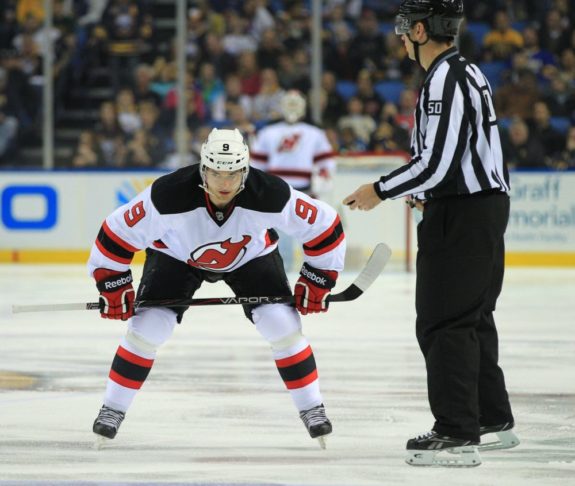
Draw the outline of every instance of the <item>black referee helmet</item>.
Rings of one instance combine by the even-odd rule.
[[[457,36],[461,22],[463,19],[463,0],[403,0],[399,8],[399,12],[395,20],[395,31],[397,35],[408,34],[414,23],[419,21],[425,23],[428,34],[433,37],[453,37]]]

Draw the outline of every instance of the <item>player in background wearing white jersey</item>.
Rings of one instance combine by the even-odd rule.
[[[281,110],[284,120],[264,127],[257,134],[251,148],[251,165],[283,179],[294,188],[311,196],[317,198],[330,189],[336,166],[333,149],[324,131],[320,128],[302,121],[306,113],[306,100],[300,92],[295,90],[290,90],[283,97],[281,101]],[[287,271],[293,270],[294,250],[294,242],[287,234],[280,234],[279,246]]]
[[[270,343],[277,368],[311,437],[322,440],[333,429],[324,409],[313,352],[304,335],[299,314],[325,312],[328,307],[327,297],[343,267],[345,250],[345,238],[339,216],[332,207],[292,188],[280,178],[249,167],[249,150],[238,130],[213,129],[202,147],[200,164],[186,167],[159,178],[148,188],[106,218],[93,246],[88,264],[90,274],[95,278],[100,295],[100,311],[103,318],[128,320],[128,332],[122,339],[112,363],[102,407],[93,425],[93,431],[103,438],[114,439],[127,410],[149,374],[159,347],[166,342],[187,309],[163,307],[134,309],[135,296],[130,268],[134,252],[146,249],[146,260],[137,295],[137,300],[190,299],[202,283],[223,280],[238,297],[292,295],[277,245],[275,227],[302,242],[305,261],[294,289],[297,304],[244,305],[244,312],[264,339]]]

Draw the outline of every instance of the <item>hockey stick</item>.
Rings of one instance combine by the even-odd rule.
[[[362,293],[366,291],[380,274],[390,258],[391,250],[385,243],[378,243],[363,269],[351,285],[341,292],[327,296],[330,302],[345,302],[357,299]],[[253,297],[226,297],[179,299],[145,300],[134,302],[135,308],[204,306],[211,305],[253,304],[294,303],[294,296],[255,296]],[[84,303],[51,304],[35,305],[15,305],[11,308],[13,313],[52,311],[85,310],[99,310],[99,302]]]

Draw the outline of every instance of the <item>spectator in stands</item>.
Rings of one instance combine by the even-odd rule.
[[[160,110],[156,104],[150,100],[144,100],[138,104],[138,110],[141,122],[141,128],[149,139],[150,146],[154,147],[154,151],[152,154],[156,164],[165,157],[166,141],[169,136],[169,132],[160,119]]]
[[[354,67],[356,64],[355,55],[351,49],[352,34],[348,26],[344,24],[336,26],[333,34],[333,38],[324,45],[323,52],[324,68],[334,73],[338,80],[344,80],[355,81],[357,75],[357,71]]]
[[[49,42],[55,42],[60,36],[60,31],[54,28],[47,31],[39,18],[31,14],[29,14],[20,26],[21,28],[19,33],[13,39],[13,47],[21,54],[25,48],[24,43],[28,44],[32,43],[35,51],[40,55],[42,55],[42,53],[49,44]]]
[[[232,106],[239,104],[242,108],[245,116],[250,117],[251,115],[252,99],[250,96],[242,94],[242,88],[241,81],[238,75],[234,73],[228,75],[225,81],[225,88],[222,95],[214,106],[212,114],[213,120],[219,122],[230,120],[230,114]]]
[[[91,130],[83,130],[80,135],[78,143],[72,161],[72,166],[78,168],[95,167],[99,165],[101,161],[96,134]]]
[[[338,127],[341,131],[346,128],[351,128],[358,139],[367,147],[372,133],[375,129],[376,125],[374,119],[370,116],[365,114],[363,103],[358,97],[352,96],[347,103],[347,114],[341,118],[338,123]]]
[[[337,91],[336,86],[337,81],[333,72],[329,71],[324,71],[322,75],[321,85],[324,95],[324,101],[322,107],[322,123],[327,127],[335,127],[340,118],[346,113],[346,104],[344,100]]]
[[[549,73],[556,64],[555,58],[551,52],[541,48],[539,41],[539,34],[536,28],[532,26],[526,26],[522,32],[524,44],[523,52],[527,56],[528,62],[526,67],[536,74],[540,82],[546,81],[549,77]]]
[[[252,111],[251,118],[255,121],[267,121],[272,122],[282,118],[281,109],[281,100],[286,92],[280,86],[277,74],[273,69],[263,69],[261,72],[261,87],[259,92],[253,99]]]
[[[224,50],[228,53],[237,56],[247,52],[254,53],[257,49],[257,41],[248,33],[249,23],[247,19],[240,16],[239,13],[233,10],[228,10],[226,13],[226,33],[223,39]]]
[[[526,0],[497,0],[496,4],[500,5],[502,9],[504,9],[508,15],[511,22],[519,22],[524,21],[528,18],[529,10]]]
[[[154,77],[154,69],[148,64],[139,64],[134,73],[134,80],[132,90],[134,94],[136,103],[139,104],[143,101],[150,101],[159,107],[162,103],[162,96],[156,91],[152,89],[152,84]]]
[[[379,122],[376,129],[371,135],[368,147],[369,151],[377,152],[398,151],[406,151],[409,147],[409,137],[406,131],[395,125],[393,117],[389,117],[380,121]]]
[[[242,9],[241,13],[244,18],[249,19],[248,32],[258,43],[261,41],[264,31],[275,28],[275,22],[273,16],[267,8],[265,0],[244,0],[242,3]]]
[[[206,111],[206,115],[207,119],[212,119],[214,112],[224,95],[224,85],[221,79],[217,75],[214,65],[208,62],[200,64],[196,85],[201,94]]]
[[[575,169],[575,126],[571,126],[568,130],[566,135],[565,148],[560,154],[553,159],[552,163],[552,167],[558,170]]]
[[[387,53],[385,38],[379,29],[379,23],[374,11],[365,9],[358,20],[357,25],[357,32],[353,37],[350,46],[350,48],[353,53],[354,64],[353,69],[357,76],[362,69],[366,69],[373,74],[380,73],[384,67],[384,59]]]
[[[6,161],[8,157],[16,148],[18,136],[18,119],[11,112],[7,97],[7,92],[8,74],[4,68],[0,68],[0,163]]]
[[[381,147],[382,150],[402,150],[406,152],[410,150],[410,133],[408,129],[403,127],[398,121],[402,119],[399,114],[398,108],[394,103],[388,102],[382,107],[378,128],[383,128],[383,133],[386,137],[382,140],[392,139],[392,142],[387,141],[388,149]],[[373,134],[370,141],[373,141],[382,137],[380,133],[374,140]],[[384,122],[388,125],[382,127],[382,123]],[[394,148],[390,148],[392,143]],[[387,132],[391,132],[389,136]],[[412,119],[413,117],[413,110],[412,112]]]
[[[281,39],[277,35],[275,29],[267,28],[262,33],[261,40],[258,45],[257,52],[257,60],[258,64],[262,69],[266,68],[277,69],[279,65],[279,58],[284,53],[284,49],[281,43]]]
[[[193,76],[188,73],[186,77],[187,78],[186,89],[186,121],[188,128],[192,130],[196,129],[204,123],[207,119],[206,110],[201,93],[195,85]],[[178,97],[178,90],[175,88],[170,91],[166,97],[162,111],[161,116],[162,121],[170,132],[176,127],[176,120]]]
[[[240,78],[242,85],[242,93],[251,96],[255,96],[259,91],[261,87],[261,75],[256,56],[254,52],[246,51],[239,55],[238,60],[238,68],[237,72]]]
[[[558,71],[553,74],[548,90],[543,98],[547,104],[551,112],[551,115],[555,117],[571,117],[575,111],[575,91],[572,82],[573,80],[566,74]]]
[[[24,24],[26,20],[31,16],[37,19],[41,22],[44,20],[44,0],[18,0],[16,10],[17,20],[20,25]]]
[[[153,25],[152,18],[143,7],[143,2],[128,0],[110,0],[103,15],[102,23],[96,28],[97,36],[108,57],[113,86],[116,91],[122,86],[130,85],[133,73],[140,61],[140,56],[150,48],[153,32]]]
[[[0,6],[0,50],[10,49],[13,45],[13,40],[19,32],[19,26],[16,17],[16,13],[14,7],[10,5]]]
[[[569,45],[571,32],[568,18],[563,18],[560,11],[556,9],[551,9],[546,12],[545,21],[541,27],[540,36],[542,46],[554,54],[558,54]]]
[[[485,36],[483,40],[483,59],[487,61],[503,60],[507,60],[511,55],[519,50],[523,47],[523,39],[520,33],[516,30],[512,28],[508,13],[504,10],[498,10],[495,14],[493,23],[493,27]]]
[[[237,60],[235,56],[225,51],[223,41],[223,36],[218,36],[212,32],[208,32],[205,37],[204,48],[201,53],[201,56],[199,62],[200,65],[206,62],[210,63],[214,66],[217,77],[223,80],[227,78],[227,76],[237,70]]]
[[[545,149],[547,157],[554,156],[563,151],[565,142],[565,134],[558,131],[551,124],[551,115],[548,105],[543,101],[538,101],[533,106],[533,115],[529,124],[530,134],[540,142]]]
[[[110,167],[119,167],[124,165],[126,152],[125,141],[126,134],[122,129],[118,120],[115,103],[107,100],[100,105],[99,115],[99,119],[94,130],[98,147],[100,159],[99,165]]]
[[[339,129],[339,140],[338,138],[339,153],[354,153],[363,152],[367,150],[367,143],[359,137],[356,134],[355,130],[350,126],[345,126]]]
[[[395,120],[396,124],[405,130],[411,135],[415,120],[414,115],[417,104],[417,91],[407,88],[401,92],[397,108],[397,113],[395,116]]]
[[[163,57],[158,57],[155,61],[153,66],[154,78],[150,85],[150,89],[159,95],[163,104],[168,93],[175,88],[177,79],[177,64],[173,61],[168,61]]]
[[[20,39],[18,52],[19,56],[21,69],[28,77],[30,84],[38,87],[39,92],[43,83],[43,66],[42,55],[37,44],[34,40],[33,36],[29,34],[23,34]]]
[[[202,11],[198,7],[193,7],[188,10],[186,48],[185,46],[187,60],[196,62],[201,58],[205,45],[205,41],[207,34],[209,31],[208,23]]]
[[[290,52],[293,62],[293,76],[290,84],[282,87],[287,90],[294,89],[303,93],[308,92],[311,87],[310,79],[311,73],[310,69],[311,61],[309,54],[309,50],[304,48],[297,48]]]
[[[379,116],[384,99],[382,100],[375,91],[372,78],[372,75],[370,71],[366,69],[362,69],[358,74],[356,83],[357,87],[357,91],[356,96],[363,102],[363,112],[372,117],[375,121]]]
[[[560,69],[564,75],[574,81],[575,81],[575,49],[569,47],[562,51],[560,58]]]
[[[310,83],[309,79],[310,75],[309,69],[310,63],[309,57],[306,50],[301,49],[297,49],[292,51],[287,51],[281,54],[278,60],[278,67],[277,72],[280,85],[286,90],[294,89],[303,92],[307,92],[310,87]]]
[[[246,114],[244,109],[241,104],[237,103],[231,103],[228,108],[229,112],[229,126],[236,128],[242,133],[244,140],[248,141],[252,141],[256,133],[256,129],[250,118]]]
[[[538,85],[536,76],[529,70],[524,68],[513,72],[510,80],[496,91],[494,97],[495,110],[500,118],[508,118],[516,116],[526,119],[530,117],[533,104],[540,98],[540,91]]]
[[[52,23],[54,27],[59,33],[59,38],[75,32],[76,26],[76,19],[71,8],[70,2],[63,0],[54,0],[53,2]]]
[[[126,166],[157,166],[165,159],[168,152],[168,142],[169,133],[164,124],[159,121],[159,108],[151,101],[143,101],[138,106],[141,123],[141,128],[135,132],[133,136],[127,145]]]
[[[78,74],[75,69],[73,62],[77,47],[76,36],[73,32],[68,32],[61,36],[56,43],[55,48],[55,60],[53,64],[54,88],[54,103],[57,117],[59,116],[65,103],[70,99],[74,85],[78,78]]]
[[[323,10],[324,16],[324,27],[326,31],[323,36],[333,36],[335,30],[339,27],[347,28],[349,23],[346,17],[345,5],[341,2],[329,2],[329,0]]]
[[[287,50],[290,51],[302,48],[307,48],[310,44],[311,14],[307,8],[306,2],[301,0],[291,0],[284,3],[285,9],[282,17],[282,21],[278,26],[282,34],[282,42]]]
[[[17,118],[18,122],[20,135],[24,137],[29,137],[32,133],[35,126],[40,104],[39,92],[31,85],[29,76],[24,69],[24,61],[15,50],[9,50],[2,52],[0,59],[0,68],[4,68],[6,75],[5,85],[2,91],[6,99],[5,109],[9,115]]]
[[[141,121],[134,93],[130,88],[123,88],[117,92],[115,99],[115,104],[117,116],[120,126],[125,133],[131,135],[141,128]]]
[[[510,168],[541,168],[546,167],[545,158],[545,151],[538,139],[530,136],[529,129],[525,121],[518,117],[513,119],[509,128],[508,137],[503,139],[503,152],[505,160]]]

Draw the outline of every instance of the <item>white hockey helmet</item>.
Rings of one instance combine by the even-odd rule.
[[[281,99],[281,111],[284,118],[288,123],[294,123],[304,117],[306,112],[306,100],[300,92],[296,90],[288,90]]]
[[[243,137],[238,129],[221,129],[213,128],[207,139],[201,146],[200,161],[200,171],[204,189],[207,190],[205,178],[205,172],[206,168],[218,171],[227,171],[231,172],[241,170],[243,171],[242,183],[239,190],[243,189],[248,174],[250,157],[248,147],[244,141]]]

